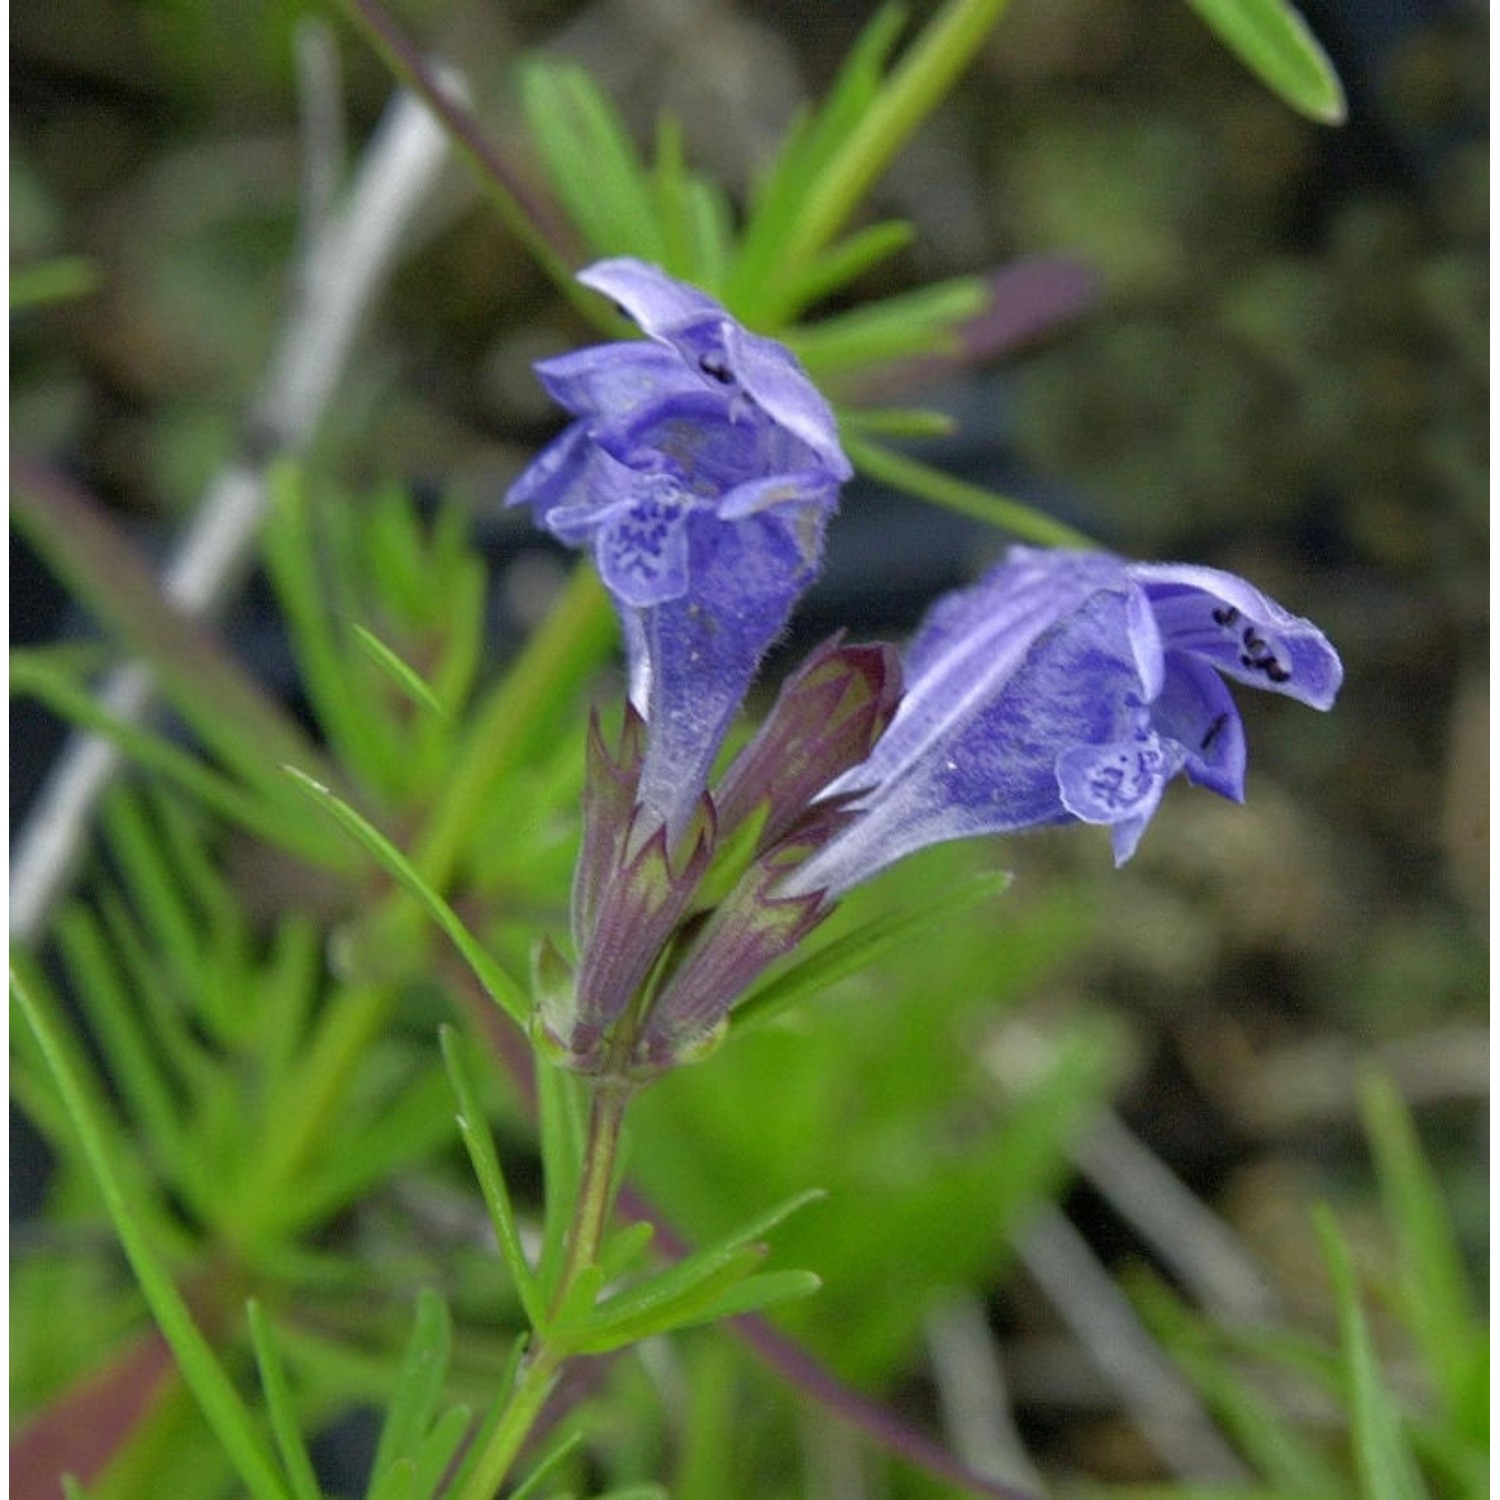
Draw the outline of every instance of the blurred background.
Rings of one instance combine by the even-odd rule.
[[[1089,947],[1036,1001],[1041,1015],[1085,997],[1123,1020],[1119,1119],[1228,1220],[1292,1290],[1317,1271],[1305,1197],[1368,1186],[1355,1094],[1359,1063],[1380,1058],[1411,1102],[1477,1275],[1485,1256],[1488,930],[1487,11],[1462,0],[1310,0],[1302,7],[1349,90],[1350,122],[1332,131],[1302,122],[1246,75],[1186,7],[1153,0],[1015,0],[976,67],[880,184],[875,205],[917,224],[913,250],[868,281],[871,294],[1041,256],[1088,268],[1091,303],[998,364],[902,397],[952,413],[960,431],[919,451],[953,473],[1029,499],[1124,553],[1232,568],[1328,632],[1348,669],[1343,698],[1329,716],[1244,695],[1252,761],[1245,809],[1177,786],[1133,864],[1116,876],[1103,837],[1047,834],[1004,846],[1021,891],[1068,881],[1092,916]],[[303,7],[210,0],[124,5],[25,0],[12,10],[11,269],[76,256],[74,294],[13,313],[11,443],[74,474],[158,555],[246,436],[246,417],[286,306],[306,185],[292,38]],[[529,366],[579,341],[582,327],[459,171],[450,167],[331,404],[317,456],[356,482],[393,477],[464,500],[493,565],[496,638],[515,632],[562,562],[498,503],[507,484],[557,422]],[[407,1],[393,8],[410,31],[466,70],[493,141],[527,171],[508,68],[524,48],[583,64],[646,139],[663,107],[681,118],[691,159],[743,192],[800,102],[820,91],[873,7],[851,3],[598,0],[584,4]],[[841,622],[864,634],[908,631],[933,593],[973,575],[1003,544],[996,534],[860,481],[848,491],[827,578],[805,608],[799,644]],[[387,73],[360,40],[335,25],[329,32],[344,118],[334,157],[350,161],[390,95]],[[13,544],[12,634],[19,643],[73,633],[82,622],[22,542]],[[257,672],[291,693],[290,663],[260,586],[253,580],[230,610],[229,633]],[[1102,1417],[1029,1432],[1106,1477],[1141,1467],[1119,1430]],[[61,729],[25,704],[13,713],[12,822],[35,793]],[[1065,1211],[1108,1265],[1139,1253],[1135,1233],[1093,1187],[1079,1186]],[[1019,1400],[1040,1403],[1054,1373],[1041,1357],[1015,1367]],[[993,1315],[1024,1344],[1031,1317],[1023,1284]]]

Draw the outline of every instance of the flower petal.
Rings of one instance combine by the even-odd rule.
[[[1217,671],[1200,658],[1175,651],[1168,656],[1163,690],[1151,708],[1151,720],[1158,733],[1182,746],[1185,770],[1190,780],[1236,802],[1243,802],[1247,752],[1242,720],[1230,692]]]
[[[1291,696],[1322,710],[1332,706],[1344,673],[1339,657],[1321,631],[1309,621],[1291,614],[1238,576],[1214,569],[1181,564],[1134,564],[1129,571],[1150,597],[1166,649],[1195,653],[1229,676],[1252,686]]]
[[[576,274],[578,281],[608,297],[649,336],[660,338],[670,330],[706,316],[728,316],[715,300],[698,289],[675,279],[655,266],[631,257],[616,257],[595,263]]]

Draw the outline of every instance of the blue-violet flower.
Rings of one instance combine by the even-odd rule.
[[[821,891],[834,898],[908,852],[948,839],[1078,820],[1110,826],[1117,865],[1130,858],[1168,783],[1178,772],[1232,800],[1243,800],[1246,751],[1243,726],[1223,676],[1328,709],[1342,681],[1342,663],[1322,633],[1232,574],[1194,565],[1133,563],[1105,554],[1015,548],[980,583],[946,597],[932,609],[905,657],[906,692],[896,716],[865,762],[834,781],[823,795],[844,797],[856,815],[851,823],[781,884],[788,896]]]
[[[506,503],[530,505],[539,524],[568,545],[589,546],[621,618],[629,663],[631,700],[647,721],[646,746],[638,792],[647,828],[665,822],[673,842],[685,833],[722,740],[759,664],[819,565],[824,530],[850,466],[839,445],[834,415],[791,353],[778,342],[747,331],[710,297],[639,260],[617,257],[580,272],[579,281],[611,298],[648,336],[647,340],[596,346],[540,363],[537,372],[548,392],[576,418],[513,485]]]

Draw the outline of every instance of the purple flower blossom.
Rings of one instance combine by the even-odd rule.
[[[1079,820],[1111,827],[1116,864],[1130,858],[1169,781],[1179,773],[1235,801],[1243,800],[1246,751],[1242,722],[1221,675],[1328,709],[1343,679],[1340,660],[1322,633],[1229,573],[1190,565],[1130,563],[1109,555],[1016,548],[975,587],[946,596],[931,612],[906,655],[906,697],[867,761],[834,781],[824,794],[847,797],[858,816],[779,888],[790,896],[822,890],[835,897],[907,853],[943,840]]]
[[[674,840],[684,832],[726,731],[763,656],[818,568],[824,528],[851,468],[839,445],[833,414],[787,348],[743,329],[713,298],[636,259],[603,260],[580,274],[580,281],[612,298],[649,339],[593,347],[538,364],[538,374],[550,394],[577,419],[536,460],[511,489],[507,504],[531,504],[537,522],[570,546],[588,545],[621,616],[630,668],[631,697],[649,726],[639,794],[648,819],[666,823]]]

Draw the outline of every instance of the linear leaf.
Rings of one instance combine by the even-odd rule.
[[[522,1027],[528,1025],[530,1007],[520,986],[472,935],[443,897],[422,879],[408,858],[354,809],[320,783],[294,767],[283,768],[309,796],[322,805],[407,891],[417,898],[456,947],[489,995]]]
[[[401,659],[399,655],[364,626],[354,623],[352,628],[357,643],[365,653],[401,690],[414,703],[432,712],[441,718],[447,718],[447,712],[433,690],[411,666]]]
[[[73,591],[126,647],[152,666],[171,702],[221,760],[249,781],[274,789],[276,764],[288,759],[320,769],[325,765],[320,753],[276,702],[249,677],[212,628],[166,601],[152,572],[131,541],[84,490],[42,467],[19,460],[12,463],[13,514],[30,539]]]
[[[445,1302],[434,1290],[424,1288],[417,1295],[414,1325],[398,1371],[371,1470],[377,1476],[399,1459],[413,1457],[431,1422],[445,1380],[452,1345],[451,1322]]]
[[[336,843],[330,843],[291,816],[287,808],[233,782],[195,756],[166,741],[158,735],[115,717],[88,691],[56,670],[55,664],[24,651],[16,651],[10,658],[10,687],[13,695],[34,697],[62,717],[115,743],[129,759],[169,780],[208,809],[259,838],[317,866],[342,871],[348,868],[347,858]]]
[[[321,1492],[303,1436],[283,1365],[276,1350],[271,1327],[258,1301],[252,1298],[247,1301],[246,1310],[268,1415],[292,1492],[296,1500],[320,1500]]]
[[[1352,1444],[1365,1500],[1428,1500],[1428,1494],[1406,1441],[1399,1411],[1385,1384],[1367,1321],[1360,1303],[1348,1247],[1331,1213],[1321,1205],[1315,1211],[1315,1224],[1332,1285],[1338,1318],[1347,1397],[1350,1410]]]
[[[1477,1318],[1462,1259],[1439,1183],[1423,1154],[1410,1114],[1394,1084],[1385,1076],[1371,1073],[1362,1081],[1361,1102],[1365,1126],[1374,1154],[1386,1216],[1399,1242],[1406,1323],[1422,1349],[1433,1380],[1452,1415],[1465,1423],[1471,1438],[1482,1441],[1487,1420],[1482,1395],[1486,1330]]]
[[[1022,502],[956,478],[909,455],[900,454],[847,430],[841,433],[842,444],[855,466],[878,480],[928,502],[974,518],[1038,545],[1097,550],[1096,545],[1084,534]]]
[[[1347,105],[1341,84],[1328,57],[1300,13],[1286,0],[1187,0],[1190,5],[1223,42],[1264,83],[1292,108],[1322,124],[1341,124],[1347,118]]]
[[[530,1321],[535,1326],[546,1312],[541,1292],[522,1245],[503,1170],[470,1071],[470,1061],[464,1041],[454,1029],[446,1025],[440,1029],[440,1044],[453,1091],[459,1103],[459,1127],[501,1248],[502,1255]]]
[[[160,1330],[171,1346],[184,1379],[243,1482],[258,1500],[293,1500],[278,1475],[255,1422],[196,1323],[166,1269],[145,1234],[107,1143],[109,1136],[47,1015],[38,1007],[13,968],[11,978],[12,992],[39,1042],[77,1128],[82,1146],[99,1186],[117,1236]]]

